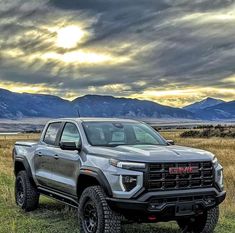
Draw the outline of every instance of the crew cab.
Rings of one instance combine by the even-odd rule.
[[[122,220],[143,223],[152,223],[175,220],[183,232],[212,233],[219,218],[219,204],[225,199],[226,193],[223,186],[223,169],[214,154],[203,150],[174,145],[172,141],[167,141],[155,130],[147,124],[134,120],[107,118],[71,118],[52,120],[48,122],[43,131],[39,142],[16,142],[13,150],[14,172],[16,177],[15,190],[16,204],[25,211],[31,211],[37,208],[41,194],[54,198],[78,209],[79,225],[80,232],[89,233],[120,233]]]

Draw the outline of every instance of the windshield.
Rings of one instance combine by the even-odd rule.
[[[83,125],[87,138],[90,144],[94,146],[109,146],[130,145],[167,145],[166,141],[152,128],[142,123],[122,122],[84,122]]]

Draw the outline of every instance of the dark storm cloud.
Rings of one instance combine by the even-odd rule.
[[[88,87],[100,88],[106,85],[126,85],[126,93],[133,94],[137,92],[142,92],[151,88],[162,89],[177,86],[184,88],[188,86],[226,88],[235,88],[234,80],[223,81],[226,78],[235,74],[235,37],[234,20],[217,20],[216,15],[232,11],[233,15],[235,11],[234,0],[197,0],[193,1],[179,0],[118,0],[72,0],[30,1],[27,5],[24,1],[0,0],[0,80],[27,84],[44,84],[54,88],[59,87],[58,92],[63,93],[65,89],[74,92],[85,92]],[[51,39],[56,37],[55,32],[51,32],[47,26],[60,23],[68,26],[70,22],[87,23],[85,29],[91,32],[89,37],[79,48],[92,50],[99,49],[109,53],[116,57],[130,57],[129,61],[114,65],[101,64],[96,66],[87,65],[76,67],[72,64],[62,64],[58,61],[50,60],[40,61],[40,56],[48,52],[55,52],[62,55],[77,48],[68,49],[58,48]],[[9,53],[15,49],[20,49],[24,53],[10,58]],[[27,59],[32,55],[37,53],[38,58]],[[50,72],[57,66],[57,74]],[[120,93],[114,91],[115,96]]]
[[[135,50],[138,50],[138,44],[142,45],[151,44],[155,40],[160,42],[160,48],[156,47],[144,54],[138,54],[136,63],[142,67],[143,72],[137,68],[139,79],[147,77],[149,81],[158,77],[164,76],[173,81],[177,82],[181,81],[194,84],[195,83],[203,85],[212,85],[218,82],[229,73],[231,74],[235,72],[234,59],[235,54],[226,54],[227,51],[235,48],[233,41],[235,34],[233,22],[229,24],[219,23],[212,24],[206,23],[202,25],[196,25],[181,23],[167,23],[168,20],[173,20],[191,13],[204,12],[209,10],[216,11],[229,6],[234,1],[192,1],[194,2],[185,1],[107,1],[72,1],[68,4],[60,0],[55,0],[50,3],[59,8],[68,10],[75,9],[79,10],[84,9],[95,12],[102,12],[98,22],[94,25],[95,35],[87,44],[97,43],[97,45],[114,40],[130,39],[135,38],[132,42]],[[189,80],[189,77],[197,77],[196,80]],[[226,28],[226,32],[220,27],[222,26]]]
[[[217,9],[223,7],[230,6],[233,2],[233,0],[203,0],[205,1],[197,0],[192,1],[184,0],[162,0],[158,1],[154,0],[121,0],[117,1],[113,0],[83,0],[79,1],[75,0],[66,1],[62,0],[50,0],[49,3],[54,6],[64,10],[78,10],[82,9],[89,10],[96,12],[111,10],[115,10],[113,6],[117,6],[116,10],[117,9],[122,7],[124,8],[129,7],[133,10],[133,6],[138,6],[143,8],[140,9],[144,10],[146,7],[160,10],[166,7],[175,7],[179,6],[191,10],[201,10],[199,11],[206,10]]]

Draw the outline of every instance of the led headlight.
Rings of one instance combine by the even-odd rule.
[[[224,186],[223,181],[223,170],[221,169],[219,170],[217,170],[216,173],[216,182],[219,186],[222,190]]]
[[[215,156],[212,162],[215,169],[215,180],[218,186],[222,189],[224,188],[223,179],[223,169],[222,167],[219,163],[216,157]]]
[[[124,169],[135,170],[144,169],[146,167],[145,163],[128,162],[119,161],[114,159],[111,159],[110,162],[110,164],[116,167]]]
[[[216,167],[219,165],[218,160],[216,157],[214,157],[212,162],[215,168]]]
[[[110,159],[110,163],[111,165],[121,169],[132,170],[130,171],[119,170],[117,175],[119,176],[119,185],[123,192],[129,192],[136,188],[136,187],[140,188],[142,186],[143,182],[143,171],[146,167],[146,165],[145,163],[133,162],[121,161],[113,159]]]

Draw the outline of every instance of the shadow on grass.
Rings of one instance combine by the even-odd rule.
[[[43,197],[40,202],[39,208],[35,211],[34,211],[33,215],[38,218],[45,219],[51,219],[52,223],[54,221],[58,221],[59,219],[64,220],[70,218],[75,225],[77,222],[77,213],[76,209],[65,205],[53,200],[48,199]],[[174,233],[178,233],[180,232],[176,224],[171,222],[171,223],[149,224],[127,224],[123,225],[123,233]]]
[[[76,217],[77,212],[76,209],[59,202],[43,197],[40,200],[39,206],[35,211],[31,212],[31,213],[33,217],[37,217],[39,219],[47,219],[49,218],[53,220],[59,220],[59,219],[63,220],[69,218],[73,219],[74,217],[74,221],[77,220]]]
[[[40,201],[38,210],[41,211],[39,210],[44,211],[42,210],[46,211],[44,210],[55,211],[64,211],[64,210],[69,208],[68,206],[60,202],[59,202],[52,200],[48,199],[45,201]]]

